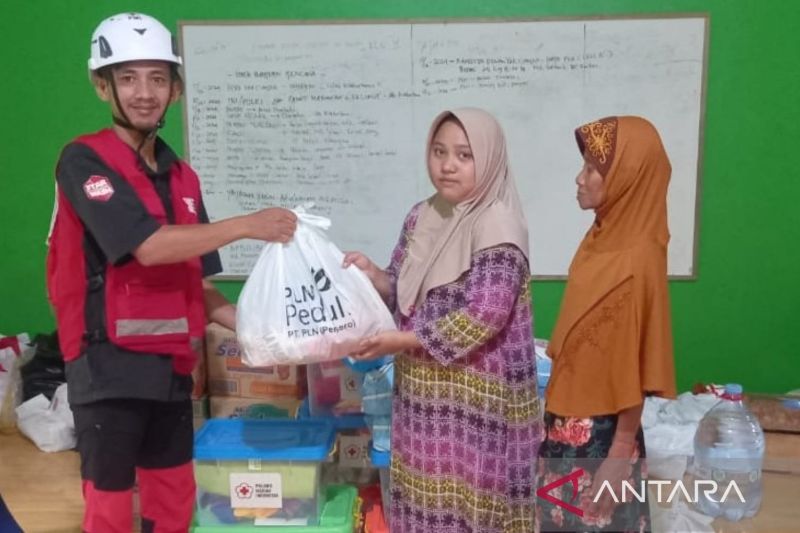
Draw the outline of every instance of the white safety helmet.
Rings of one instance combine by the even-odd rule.
[[[102,21],[95,30],[92,36],[88,66],[91,72],[106,66],[134,60],[159,60],[181,65],[182,61],[178,53],[176,44],[169,30],[155,18],[141,13],[122,13],[110,17]]]

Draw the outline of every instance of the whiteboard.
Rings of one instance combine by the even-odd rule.
[[[707,18],[701,14],[663,18],[510,21],[286,23],[250,21],[180,22],[186,89],[184,112],[187,157],[201,178],[205,203],[212,221],[275,205],[290,207],[313,201],[316,213],[332,218],[331,238],[343,250],[362,250],[379,264],[387,264],[408,209],[433,192],[424,163],[426,133],[433,118],[442,110],[466,106],[481,107],[496,115],[506,133],[509,156],[530,228],[532,275],[543,278],[565,277],[571,258],[594,217],[576,206],[574,178],[582,163],[574,138],[574,127],[610,115],[641,115],[652,121],[659,130],[673,166],[668,202],[670,232],[669,275],[694,278],[697,205],[704,106]],[[264,243],[241,240],[220,249],[225,278],[248,275]]]

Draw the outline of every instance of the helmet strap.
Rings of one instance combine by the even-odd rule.
[[[135,152],[141,156],[141,149],[148,140],[156,137],[158,130],[162,128],[165,124],[165,118],[169,104],[166,106],[162,115],[157,122],[155,128],[138,128],[131,123],[124,110],[119,99],[118,93],[112,69],[108,69],[104,74],[106,81],[110,86],[115,105],[119,115],[112,113],[112,121],[119,126],[128,130],[135,131],[141,136],[141,140]],[[170,92],[171,97],[173,89],[171,85]]]

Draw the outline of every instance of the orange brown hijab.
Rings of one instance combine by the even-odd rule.
[[[667,220],[667,192],[671,166],[657,131],[651,123],[641,117],[610,117],[579,127],[575,133],[580,150],[597,168],[604,177],[605,199],[596,210],[596,219],[581,243],[572,261],[561,309],[548,350],[553,360],[553,369],[547,393],[547,410],[559,415],[584,417],[615,413],[642,403],[644,393],[674,398],[675,392],[672,333],[667,278],[667,246],[669,239]]]
[[[503,243],[514,244],[528,258],[528,235],[527,224],[508,163],[505,138],[500,125],[492,115],[481,109],[463,108],[441,113],[434,119],[427,138],[426,161],[429,155],[434,135],[443,121],[454,116],[464,129],[473,155],[476,178],[476,189],[472,197],[456,205],[449,204],[436,193],[422,204],[418,220],[410,239],[406,258],[399,273],[397,287],[399,311],[409,317],[411,307],[422,302],[430,289],[455,281],[470,268],[473,253]]]

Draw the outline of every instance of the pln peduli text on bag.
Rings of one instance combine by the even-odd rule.
[[[302,207],[294,210],[298,217],[297,229],[290,243],[266,243],[243,288],[237,304],[237,338],[242,350],[242,361],[249,366],[267,366],[283,364],[301,364],[339,359],[348,356],[361,338],[396,328],[392,315],[366,275],[357,266],[341,267],[344,255],[325,234],[331,223],[327,218],[307,213]]]

